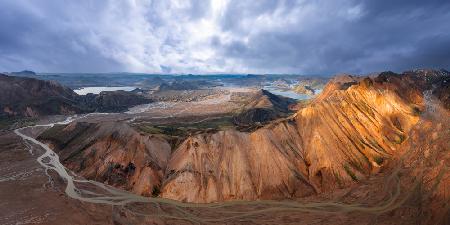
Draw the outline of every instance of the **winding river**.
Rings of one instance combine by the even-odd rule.
[[[30,126],[16,129],[14,132],[23,139],[27,146],[38,146],[46,151],[37,158],[38,163],[44,167],[46,171],[51,170],[55,171],[58,175],[66,181],[65,193],[70,197],[85,202],[105,204],[117,206],[123,206],[133,203],[148,203],[163,204],[173,206],[180,212],[182,216],[176,216],[162,211],[158,214],[145,214],[134,212],[141,216],[151,216],[185,220],[195,223],[210,222],[217,222],[232,219],[242,218],[253,215],[271,212],[282,211],[323,212],[331,213],[355,211],[368,212],[377,214],[392,210],[400,206],[408,199],[409,195],[401,196],[401,190],[398,176],[400,169],[394,170],[387,180],[392,188],[388,194],[391,197],[374,206],[366,206],[358,204],[348,204],[337,202],[322,202],[302,203],[290,200],[286,201],[261,200],[255,201],[231,201],[216,203],[199,204],[193,203],[185,203],[167,199],[145,197],[121,190],[99,182],[84,179],[77,176],[62,165],[57,154],[47,145],[26,134],[22,131],[35,127],[45,127],[50,128],[56,125],[63,125],[95,114],[89,114],[69,117],[63,121],[41,125]],[[194,208],[201,208],[213,210],[216,215],[206,217],[195,214],[190,210],[188,210]],[[256,208],[250,207],[250,210],[235,211],[231,206],[265,206],[261,208]],[[425,97],[430,94],[425,93]]]

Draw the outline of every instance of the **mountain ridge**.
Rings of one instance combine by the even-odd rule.
[[[73,90],[54,81],[47,81],[26,77],[19,77],[0,74],[0,117],[35,117],[51,115],[70,115],[82,113],[96,112],[114,112],[126,110],[129,107],[140,104],[150,103],[151,100],[139,95],[133,93],[121,91],[109,92],[102,92],[99,94],[78,95]]]
[[[435,71],[431,74],[421,71],[396,74],[389,72],[380,74],[373,78],[367,77],[339,76],[329,82],[322,93],[296,113],[284,119],[277,120],[250,132],[243,132],[232,129],[190,136],[173,150],[166,164],[159,166],[163,171],[156,186],[147,182],[146,190],[157,189],[161,197],[182,201],[203,203],[242,199],[246,200],[299,198],[333,191],[360,182],[381,171],[395,158],[403,154],[397,151],[409,137],[409,132],[418,122],[425,107],[424,91],[429,91],[442,101],[447,99],[439,93],[447,93],[445,84],[449,77],[448,72]],[[120,164],[119,168],[126,168],[133,159],[116,162]],[[139,170],[145,168],[141,166],[134,169]],[[139,151],[149,151],[145,147]]]

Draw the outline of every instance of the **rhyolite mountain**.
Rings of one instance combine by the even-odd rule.
[[[46,131],[39,138],[49,144],[59,156],[60,160],[67,168],[88,179],[104,182],[144,196],[151,196],[155,194],[157,187],[161,186],[166,166],[171,154],[171,147],[167,140],[163,138],[155,136],[145,136],[140,134],[125,123],[114,122],[100,123],[75,122],[68,125],[60,125]]]
[[[234,199],[276,199],[300,197],[333,190],[365,179],[378,171],[392,157],[400,153],[396,151],[408,137],[409,132],[419,120],[420,113],[426,109],[423,94],[425,90],[432,90],[435,85],[449,78],[448,72],[436,71],[429,75],[423,71],[402,74],[384,73],[375,78],[364,77],[339,76],[329,82],[323,93],[310,104],[300,110],[294,115],[282,121],[277,121],[250,133],[231,130],[223,131],[213,134],[204,134],[188,138],[173,154],[166,170],[166,176],[162,190],[162,197],[193,202],[210,202]],[[433,92],[438,93],[444,86],[436,86]]]
[[[250,98],[246,100],[246,104],[242,107],[241,111],[234,116],[233,120],[236,125],[243,126],[250,126],[256,123],[265,123],[282,117],[286,117],[291,111],[289,107],[297,102],[294,100],[286,97],[275,95],[266,90],[262,89],[251,95]]]
[[[0,74],[0,117],[35,117],[40,116],[61,114],[65,115],[98,111],[99,112],[114,112],[126,110],[128,107],[151,102],[152,101],[141,96],[133,93],[121,91],[111,92],[103,92],[97,95],[89,94],[84,96],[76,94],[74,91],[53,81],[45,81],[32,78],[11,76]]]
[[[449,72],[442,70],[417,70],[398,74],[386,72],[370,77],[360,77],[348,75],[337,76],[328,83],[321,94],[294,114],[283,119],[278,119],[258,129],[246,132],[232,129],[196,134],[188,137],[179,145],[173,146],[158,136],[139,133],[124,123],[109,123],[89,124],[77,122],[67,125],[56,126],[41,134],[39,139],[55,147],[63,163],[78,174],[147,196],[152,195],[182,201],[203,203],[242,199],[248,200],[296,198],[334,191],[365,180],[381,171],[388,170],[401,158],[412,139],[419,138],[416,134],[422,127],[419,122],[429,106],[429,98],[436,100],[446,116],[449,115]]]

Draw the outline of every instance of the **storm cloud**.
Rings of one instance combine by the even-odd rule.
[[[367,0],[363,1],[347,0],[297,0],[261,0],[257,1],[235,0],[180,0],[174,1],[126,0],[80,0],[76,1],[60,0],[0,0],[0,71],[14,71],[30,69],[42,72],[106,72],[207,73],[219,72],[240,73],[292,73],[309,74],[364,73],[387,70],[400,71],[417,68],[450,68],[450,2],[434,0],[426,1],[420,0]]]

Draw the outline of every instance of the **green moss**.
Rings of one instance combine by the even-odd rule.
[[[160,187],[159,185],[155,185],[154,187],[153,185],[152,193],[152,197],[158,197],[161,192]]]
[[[375,162],[379,165],[380,165],[384,162],[384,158],[380,156],[376,156],[373,158]]]
[[[341,178],[337,173],[333,171],[333,176],[334,174],[335,179],[337,182],[339,186],[340,187],[344,186],[343,185]]]
[[[394,136],[392,142],[397,143],[395,144],[399,144],[403,143],[403,142],[405,139],[404,135],[400,134],[398,134]]]
[[[149,126],[144,125],[137,127],[143,132],[151,134],[159,134],[163,133],[163,130],[158,128],[154,126]]]
[[[412,109],[413,115],[415,116],[419,116],[423,113],[422,112],[417,106],[413,106]]]
[[[378,152],[385,152],[385,151],[378,143],[378,142],[373,139],[369,139],[368,142],[369,140],[370,147],[372,147],[376,148]]]
[[[142,123],[134,126],[139,130],[144,133],[157,135],[167,140],[171,146],[171,149],[174,150],[189,136],[200,133],[216,132],[220,130],[225,130],[234,127],[230,116],[226,117],[216,118],[212,119],[198,122],[183,123],[183,122],[168,124],[154,124]]]
[[[352,161],[350,161],[349,164],[354,168],[360,171],[363,171],[363,169],[362,165],[358,162],[359,163]],[[366,162],[366,163],[370,163],[367,157],[363,156],[363,160],[367,161]]]
[[[346,164],[343,166],[348,175],[353,179],[351,180],[358,181],[357,177],[356,176],[349,166]]]

